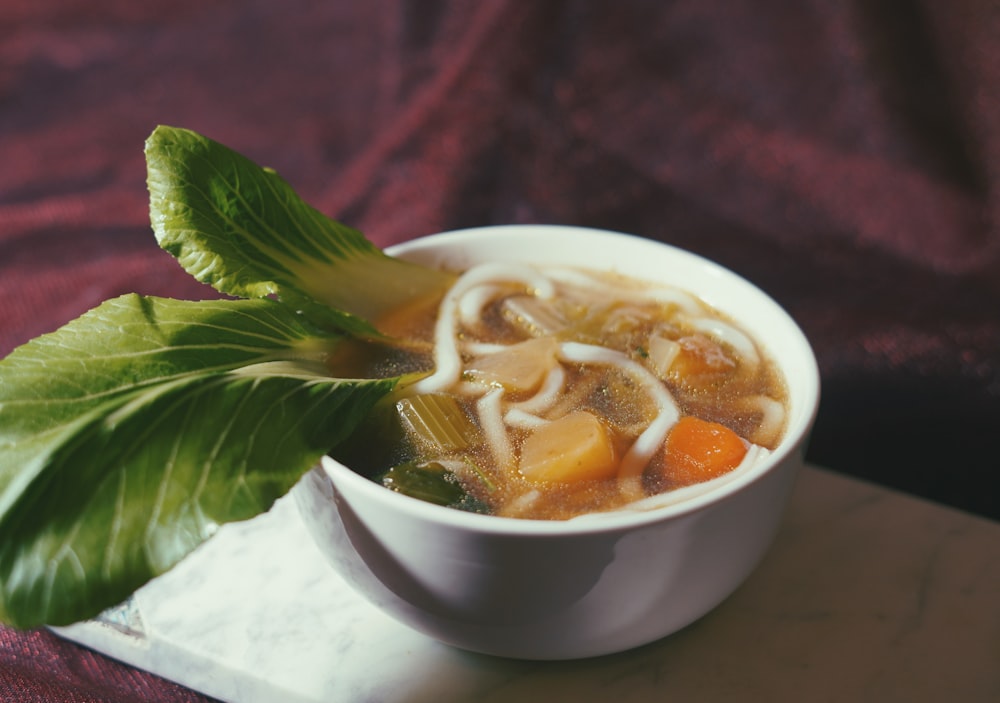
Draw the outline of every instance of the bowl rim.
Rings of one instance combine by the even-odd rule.
[[[801,327],[782,306],[758,286],[734,271],[698,254],[665,242],[617,231],[569,225],[533,224],[510,224],[464,228],[419,237],[387,247],[385,253],[405,259],[439,254],[443,247],[451,248],[478,237],[528,238],[533,236],[572,237],[578,245],[582,237],[593,243],[628,242],[636,247],[663,250],[686,265],[701,267],[704,277],[722,277],[743,288],[769,310],[769,314],[784,328],[785,344],[792,343],[798,363],[794,384],[802,389],[803,405],[791,420],[783,440],[766,458],[748,471],[681,501],[647,510],[587,514],[567,520],[524,519],[472,513],[430,503],[385,489],[329,456],[322,457],[319,466],[336,486],[341,482],[371,500],[385,503],[387,508],[420,519],[475,532],[499,535],[579,535],[627,530],[638,526],[671,521],[725,501],[772,473],[806,443],[817,414],[820,394],[820,373],[813,349]],[[769,356],[778,363],[791,386],[788,369],[774,349],[768,348]],[[698,291],[690,291],[711,304],[711,300]],[[758,333],[751,329],[759,342]]]

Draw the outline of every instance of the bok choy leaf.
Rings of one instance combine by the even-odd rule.
[[[313,332],[283,306],[271,300],[175,301],[130,295],[107,302],[56,332],[29,342],[4,359],[0,387],[0,619],[13,625],[64,624],[90,616],[121,600],[152,577],[166,571],[226,522],[248,518],[268,509],[323,453],[343,439],[378,399],[392,388],[394,380],[344,380],[330,377],[324,361],[342,337]]]
[[[335,353],[352,336],[381,339],[370,320],[413,295],[426,294],[449,283],[451,276],[387,257],[355,230],[330,220],[300,200],[283,179],[219,144],[187,130],[159,126],[146,142],[151,222],[158,241],[194,276],[238,300],[182,301],[131,295],[109,300],[53,333],[31,340],[0,361],[0,621],[19,627],[67,624],[88,618],[118,603],[151,578],[169,569],[224,524],[263,513],[326,452],[342,442],[399,380],[344,378]]]
[[[277,296],[319,323],[359,333],[373,332],[368,323],[379,311],[390,309],[422,293],[445,287],[452,280],[449,275],[387,256],[358,231],[330,219],[302,201],[289,185],[273,170],[262,168],[229,148],[193,132],[160,125],[146,141],[152,227],[161,246],[175,256],[188,273],[224,293],[240,297]]]

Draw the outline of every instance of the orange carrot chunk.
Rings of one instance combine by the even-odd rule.
[[[686,415],[676,423],[667,436],[664,447],[663,476],[672,486],[677,487],[703,482],[725,474],[738,466],[748,450],[737,434],[723,425]]]

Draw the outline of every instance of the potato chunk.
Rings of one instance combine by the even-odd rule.
[[[520,471],[529,480],[539,482],[566,482],[612,478],[616,474],[617,460],[609,432],[597,417],[585,411],[576,411],[536,429],[527,437],[522,446],[520,460]]]

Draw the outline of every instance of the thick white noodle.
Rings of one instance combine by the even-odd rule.
[[[554,268],[548,271],[549,277],[556,282],[583,289],[589,293],[607,299],[636,301],[640,302],[673,303],[689,314],[701,314],[703,309],[695,298],[683,290],[667,286],[658,286],[651,283],[641,288],[634,288],[627,286],[616,286],[580,271],[573,269]]]
[[[464,342],[463,349],[474,356],[483,356],[500,352],[508,349],[510,345],[485,342]]]
[[[557,401],[565,383],[565,369],[558,363],[546,376],[537,393],[524,401],[510,403],[504,419],[508,425],[522,429],[533,429],[548,423],[546,419],[538,416],[537,413],[543,412],[551,407]]]
[[[764,395],[756,395],[744,399],[741,404],[745,408],[761,412],[761,419],[758,427],[754,431],[753,436],[760,444],[771,443],[776,441],[782,428],[785,417],[784,407],[779,401]]]
[[[537,489],[533,489],[512,499],[503,509],[503,514],[512,517],[517,517],[531,507],[541,496],[541,492]]]
[[[504,416],[504,422],[509,426],[521,429],[531,430],[540,427],[549,423],[550,421],[531,413],[515,407],[508,410]]]
[[[664,385],[640,363],[636,362],[623,353],[605,348],[581,343],[568,342],[560,345],[559,355],[567,361],[589,364],[598,364],[615,366],[637,379],[656,405],[657,416],[638,437],[623,457],[618,473],[620,479],[627,480],[639,477],[654,454],[661,445],[670,429],[679,419],[679,411],[673,397]]]
[[[502,288],[497,285],[480,285],[469,290],[459,299],[458,306],[459,319],[462,324],[471,327],[479,324],[482,320],[482,310],[497,294]]]
[[[734,349],[751,368],[756,368],[760,362],[760,358],[754,343],[746,334],[729,324],[717,319],[703,317],[688,320],[690,326],[727,345]]]
[[[549,279],[533,268],[514,264],[488,263],[471,268],[461,275],[445,295],[439,307],[434,336],[434,350],[435,372],[414,384],[414,390],[419,393],[439,392],[457,383],[461,375],[462,365],[458,344],[457,332],[460,301],[467,293],[475,288],[513,281],[521,283],[533,290],[534,294],[543,299],[554,297],[555,287]]]
[[[496,466],[503,468],[512,465],[513,452],[503,418],[502,402],[504,392],[502,388],[494,388],[476,401],[476,408],[481,427],[487,439],[487,443],[491,450]]]
[[[555,403],[563,389],[565,381],[565,369],[558,363],[546,376],[542,384],[536,394],[525,400],[512,404],[513,407],[526,412],[533,413],[543,412]]]

